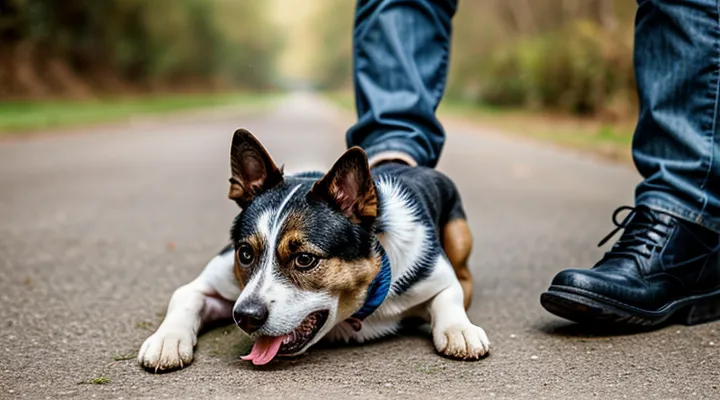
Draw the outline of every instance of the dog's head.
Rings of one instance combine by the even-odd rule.
[[[259,141],[246,130],[237,130],[233,138],[231,152],[232,175],[229,196],[243,209],[235,221],[231,233],[235,248],[235,274],[243,290],[234,307],[233,316],[239,327],[256,338],[256,343],[248,359],[257,364],[267,363],[276,355],[294,355],[302,353],[326,334],[332,327],[348,318],[362,306],[368,288],[381,266],[375,250],[375,240],[372,229],[377,213],[377,197],[365,154],[360,148],[353,148],[344,153],[326,174],[304,174],[296,176],[284,176]]]

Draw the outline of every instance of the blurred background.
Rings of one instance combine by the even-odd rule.
[[[351,38],[355,2],[351,0],[152,0],[0,0],[0,131],[24,131],[74,123],[104,121],[140,112],[157,112],[225,104],[258,104],[291,89],[314,88],[347,110],[352,109]],[[577,147],[592,148],[612,156],[625,156],[637,108],[632,65],[632,33],[635,2],[611,0],[460,0],[454,23],[451,70],[445,99],[440,112],[448,117],[476,120],[508,132],[516,132]]]

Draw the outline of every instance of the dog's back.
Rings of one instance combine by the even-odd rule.
[[[466,218],[458,191],[454,184],[448,177],[437,170],[425,167],[411,167],[400,164],[385,164],[375,168],[372,172],[376,182],[390,180],[400,185],[402,189],[407,191],[408,196],[413,205],[424,210],[437,231],[438,236],[442,236],[442,229],[449,221]]]

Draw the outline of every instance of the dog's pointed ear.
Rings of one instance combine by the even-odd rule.
[[[336,162],[327,174],[315,183],[308,196],[314,196],[324,201],[354,222],[359,223],[371,221],[377,216],[377,195],[368,164],[368,160],[364,151],[358,147],[353,147],[346,151]]]
[[[237,129],[234,134],[232,141],[230,157],[231,161],[231,172],[229,198],[237,202],[240,207],[246,207],[257,195],[278,185],[283,182],[283,172],[275,164],[268,153],[259,141],[248,131],[244,129]]]

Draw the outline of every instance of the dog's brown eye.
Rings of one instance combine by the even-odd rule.
[[[238,248],[237,252],[238,260],[240,264],[246,267],[252,263],[254,259],[254,253],[253,248],[249,245],[245,244],[241,244]]]
[[[299,253],[295,258],[294,262],[297,269],[302,270],[308,270],[315,267],[318,263],[318,258],[312,254],[304,253]]]

